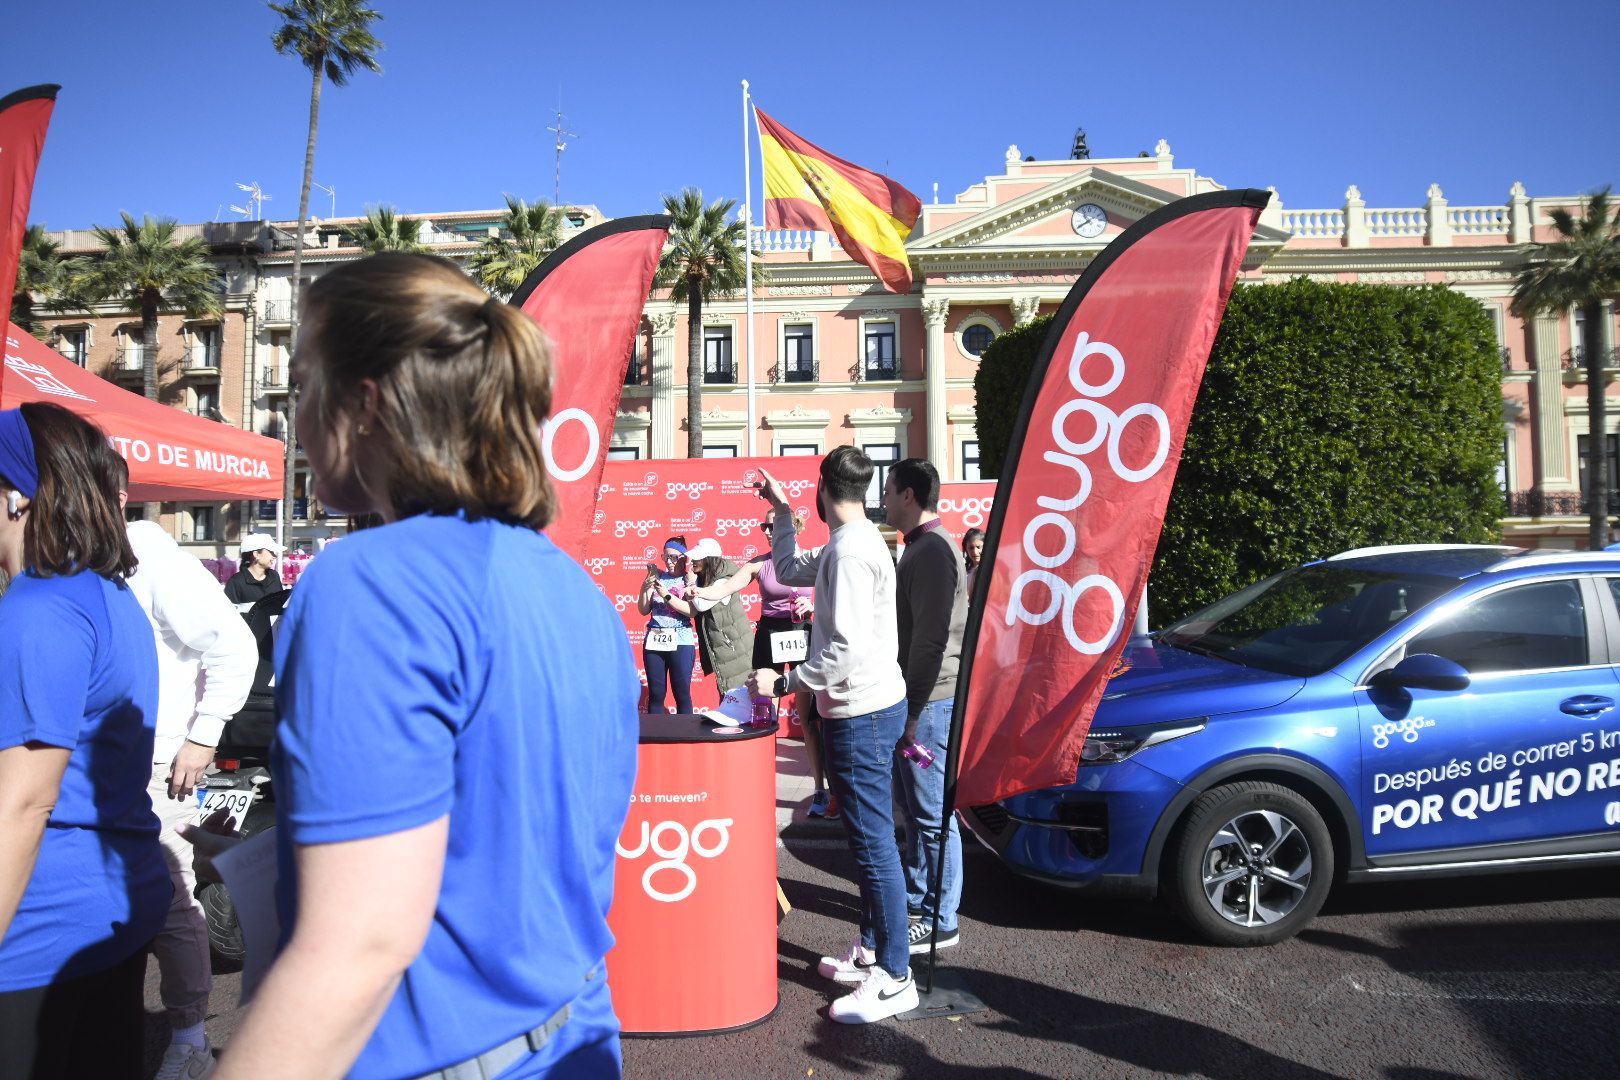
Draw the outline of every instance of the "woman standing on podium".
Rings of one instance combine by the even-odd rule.
[[[277,1075],[382,1078],[437,1076],[619,1076],[618,1024],[603,976],[617,839],[626,818],[637,758],[639,683],[619,616],[581,568],[542,533],[555,507],[539,433],[551,406],[551,366],[540,328],[519,310],[485,295],[449,260],[390,252],[330,269],[311,286],[292,370],[302,388],[297,423],[322,503],[341,513],[380,512],[387,523],[349,537],[309,565],[281,620],[276,660],[279,724],[274,754],[282,947],[221,1061],[216,1080],[258,1077],[270,1063]]]

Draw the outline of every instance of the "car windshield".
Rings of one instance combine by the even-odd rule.
[[[1163,630],[1159,640],[1175,647],[1258,669],[1299,676],[1313,676],[1329,669],[1459,584],[1455,579],[1367,570],[1340,564],[1322,563],[1286,571],[1231,595]]]

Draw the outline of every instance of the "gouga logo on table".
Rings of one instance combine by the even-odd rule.
[[[618,841],[615,846],[618,856],[632,860],[639,859],[649,851],[658,858],[648,866],[641,876],[642,888],[651,899],[669,904],[683,900],[697,888],[698,874],[686,861],[689,854],[711,859],[723,853],[729,844],[729,831],[734,819],[702,820],[689,831],[683,823],[666,820],[653,825],[646,821],[639,822],[640,836],[633,850],[628,850]],[[669,873],[677,874],[680,886],[673,890],[663,887],[672,883]],[[659,881],[653,880],[663,871],[666,877]],[[712,833],[713,837],[706,844],[703,838]]]
[[[1022,535],[1022,556],[1033,566],[1013,580],[1006,618],[1007,626],[1019,620],[1029,625],[1043,625],[1062,613],[1062,628],[1069,645],[1080,654],[1093,655],[1104,652],[1122,631],[1125,600],[1118,584],[1105,574],[1091,573],[1070,582],[1052,571],[1067,568],[1078,552],[1079,542],[1073,513],[1088,499],[1093,489],[1092,467],[1098,451],[1104,451],[1110,472],[1121,481],[1137,484],[1157,474],[1168,458],[1171,436],[1169,420],[1161,407],[1149,402],[1133,404],[1117,412],[1099,401],[1116,391],[1126,375],[1126,362],[1118,348],[1079,333],[1069,363],[1069,381],[1077,395],[1058,408],[1050,421],[1050,449],[1043,454],[1044,461],[1072,470],[1077,485],[1073,496],[1039,495],[1035,504],[1044,511],[1028,519]],[[1147,417],[1157,427],[1157,446],[1151,459],[1141,468],[1131,468],[1121,460],[1120,441],[1128,425],[1139,417]],[[1106,630],[1095,641],[1082,638],[1075,628],[1075,613],[1081,597],[1092,590],[1103,593],[1111,606]],[[1099,356],[1110,364],[1109,377],[1099,384],[1087,381],[1082,371],[1085,360]],[[1093,429],[1085,440],[1072,440],[1065,427],[1069,419],[1078,412],[1091,417]],[[1045,586],[1048,600],[1042,609],[1033,612],[1024,601],[1030,585]],[[1055,552],[1048,553],[1038,541],[1055,530],[1060,542]]]

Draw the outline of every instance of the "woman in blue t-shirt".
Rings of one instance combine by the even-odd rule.
[[[677,713],[692,714],[691,681],[697,642],[691,618],[669,606],[670,597],[683,595],[695,585],[695,578],[688,569],[685,537],[675,536],[666,540],[663,552],[665,568],[661,573],[650,563],[638,597],[638,611],[649,618],[644,644],[643,659],[647,676],[649,713],[663,713],[666,681],[673,692]]]
[[[0,1076],[26,1078],[82,1076],[139,1077],[143,1066],[145,946],[163,925],[172,890],[147,790],[153,745],[157,690],[156,651],[150,625],[124,580],[136,565],[110,483],[110,450],[103,432],[57,405],[34,403],[0,412],[0,565],[10,582],[0,600]]]
[[[271,768],[275,779],[282,947],[219,1064],[218,1079],[256,1077],[267,1062],[281,1075],[392,1078],[431,1075],[618,1076],[618,1028],[603,975],[617,840],[627,814],[637,757],[639,681],[618,614],[585,572],[540,532],[554,512],[540,432],[551,405],[551,368],[540,328],[520,310],[485,296],[452,262],[422,255],[382,254],[329,270],[310,287],[292,372],[302,387],[297,425],[324,505],[341,513],[380,513],[386,522],[329,547],[303,574],[279,625],[275,670],[279,721]]]

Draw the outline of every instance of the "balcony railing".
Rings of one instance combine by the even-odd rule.
[[[115,365],[119,371],[129,371],[138,372],[143,370],[145,354],[144,346],[138,343],[123,344],[117,349]]]
[[[632,352],[631,358],[624,377],[624,385],[641,385],[643,381],[643,369],[642,358],[639,352]]]
[[[1587,517],[1590,512],[1590,501],[1585,493],[1524,491],[1509,493],[1507,497],[1507,511],[1509,517]],[[1610,513],[1620,513],[1620,490],[1609,491],[1608,508]]]
[[[737,382],[735,365],[731,363],[723,364],[706,364],[703,380],[705,384],[726,384],[733,385]]]
[[[217,370],[221,365],[221,350],[217,344],[210,346],[193,346],[187,353],[186,370],[212,369]]]
[[[1585,368],[1585,347],[1577,346],[1566,351],[1561,358],[1563,368],[1571,371],[1582,372]],[[1620,348],[1613,348],[1601,354],[1605,358],[1603,366],[1607,368],[1613,368],[1620,365]]]
[[[811,358],[808,362],[802,359],[786,360],[777,369],[780,373],[781,377],[780,381],[787,383],[811,383],[819,381],[819,363],[817,358]]]
[[[292,305],[290,300],[275,300],[266,302],[264,318],[265,322],[280,323],[287,323],[291,321]]]

